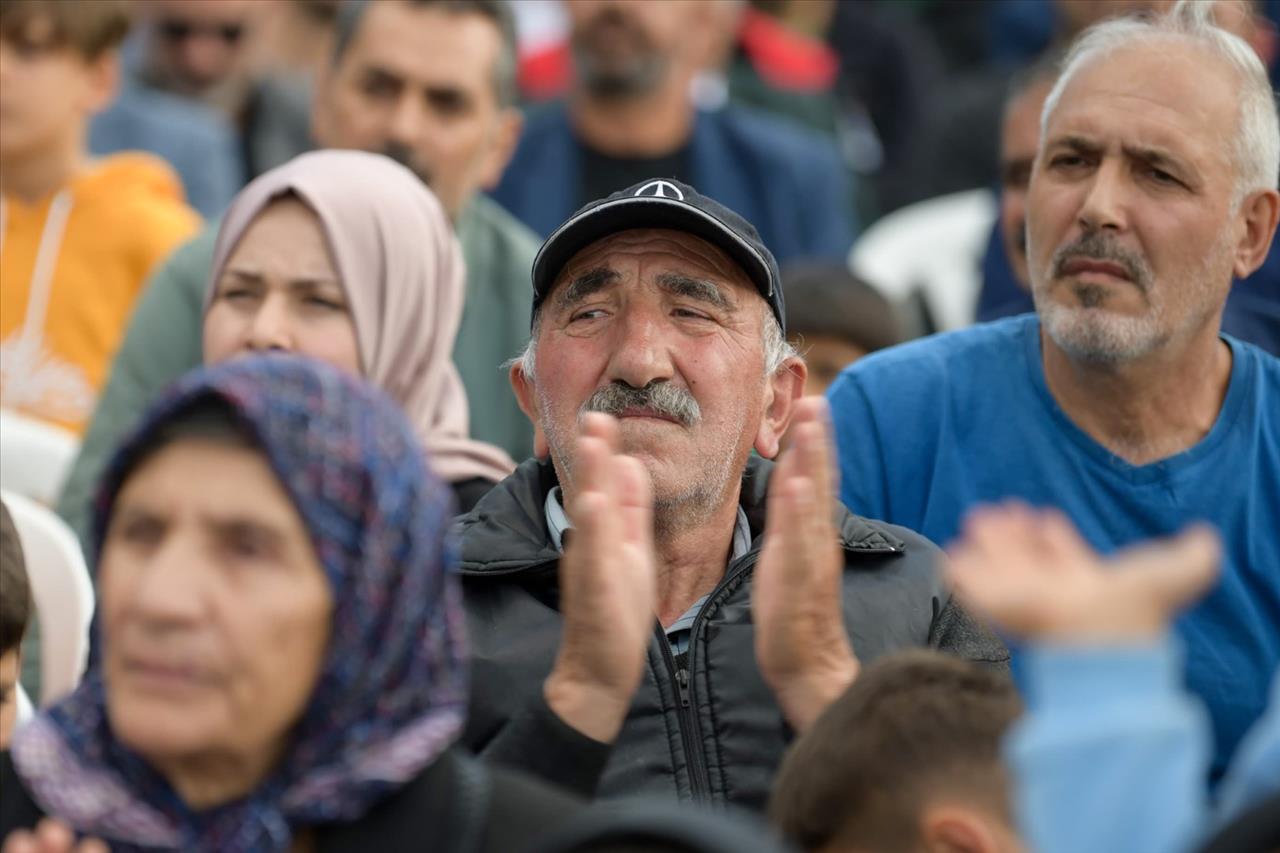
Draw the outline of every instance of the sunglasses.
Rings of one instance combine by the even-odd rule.
[[[157,30],[165,40],[175,43],[184,42],[196,37],[214,37],[220,39],[226,46],[235,46],[244,35],[244,25],[232,23],[204,25],[180,19],[165,19],[157,23]]]

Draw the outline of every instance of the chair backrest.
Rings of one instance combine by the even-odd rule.
[[[33,717],[35,712],[31,701],[20,683],[16,683],[14,687],[16,695],[16,700],[15,729]]]
[[[990,190],[978,189],[922,201],[889,214],[866,230],[855,245],[850,257],[851,270],[898,304],[907,304],[914,298],[921,298],[940,332],[972,325],[981,284],[981,262],[997,212],[996,200]]]
[[[89,646],[89,628],[95,605],[93,585],[77,538],[68,526],[52,511],[21,495],[0,489],[0,497],[11,513],[21,544],[40,630],[41,706],[45,706],[69,692],[76,686],[85,668]]]
[[[53,505],[80,447],[80,439],[73,433],[56,425],[32,418],[10,409],[0,409],[0,488],[23,495],[46,505]]]

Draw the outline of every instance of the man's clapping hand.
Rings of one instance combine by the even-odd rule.
[[[859,668],[843,621],[841,588],[844,563],[835,521],[838,504],[834,454],[826,399],[817,396],[799,400],[791,429],[792,442],[775,467],[770,479],[764,548],[753,580],[752,607],[756,631],[756,657],[763,677],[773,691],[790,725],[801,732],[855,680]]]
[[[610,416],[591,412],[584,417],[575,455],[572,498],[566,508],[573,524],[559,568],[563,636],[554,667],[543,687],[550,708],[569,725],[601,743],[615,740],[643,674],[645,651],[653,634],[656,599],[656,560],[653,539],[653,500],[649,476],[640,461],[619,452],[618,423]]]

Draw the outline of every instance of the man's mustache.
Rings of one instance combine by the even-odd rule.
[[[1052,266],[1054,277],[1061,276],[1064,268],[1068,262],[1081,258],[1117,264],[1124,269],[1128,278],[1144,292],[1150,289],[1151,275],[1144,261],[1139,255],[1117,245],[1100,231],[1089,231],[1071,243],[1058,249],[1053,256]]]
[[[683,426],[692,426],[700,421],[701,413],[698,403],[687,389],[662,381],[637,388],[621,382],[614,382],[596,390],[581,406],[580,413],[596,411],[617,417],[629,410],[644,409],[661,416],[670,418]]]

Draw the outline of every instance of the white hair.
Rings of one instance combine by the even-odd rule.
[[[772,312],[768,312],[764,317],[763,340],[765,375],[771,376],[778,372],[789,359],[799,357],[798,352],[784,337],[779,321]],[[536,360],[535,350],[540,327],[541,317],[540,312],[534,316],[531,337],[521,353],[506,363],[503,367],[509,367],[518,364],[525,377],[531,379],[535,376]]]
[[[1190,43],[1227,64],[1237,75],[1238,120],[1230,156],[1237,175],[1233,206],[1237,207],[1248,193],[1264,189],[1275,189],[1280,175],[1280,133],[1275,96],[1265,67],[1251,46],[1239,37],[1217,26],[1212,19],[1214,3],[1194,0],[1179,0],[1166,14],[1148,18],[1121,17],[1104,21],[1090,28],[1074,42],[1064,60],[1062,72],[1046,100],[1041,117],[1041,138],[1045,138],[1049,119],[1072,77],[1087,65],[1119,49],[1159,40],[1180,39]]]

